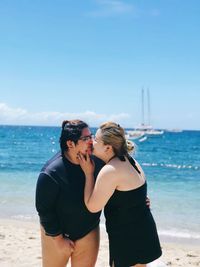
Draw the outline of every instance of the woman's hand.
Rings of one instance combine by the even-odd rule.
[[[84,155],[80,153],[77,155],[79,162],[79,163],[82,169],[85,174],[86,177],[91,176],[93,176],[95,167],[95,163],[94,162],[90,157],[88,153],[85,155]]]
[[[151,205],[150,199],[147,195],[146,198],[146,205],[149,209]]]

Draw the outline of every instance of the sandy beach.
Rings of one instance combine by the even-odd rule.
[[[0,267],[41,267],[41,256],[40,239],[39,224],[36,222],[26,222],[10,220],[6,220],[0,219]],[[182,266],[186,267],[191,266],[191,267],[200,266],[200,246],[183,243],[172,242],[168,243],[166,242],[162,242],[163,255],[159,260],[166,264],[168,266]],[[106,233],[104,228],[102,226],[101,231],[101,241],[100,250],[96,267],[108,267],[108,245]]]

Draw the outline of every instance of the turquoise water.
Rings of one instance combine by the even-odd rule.
[[[140,143],[136,140],[137,148],[135,156],[142,166],[146,174],[148,183],[148,193],[151,200],[151,206],[152,212],[156,220],[158,229],[161,234],[168,236],[200,239],[200,131],[185,131],[178,133],[165,132],[163,136],[149,137],[145,141]],[[26,220],[36,220],[37,216],[34,206],[34,201],[35,187],[39,171],[44,163],[59,150],[59,141],[60,128],[56,127],[1,126],[0,127],[0,216],[3,218],[14,218]],[[91,129],[95,133],[96,129]]]

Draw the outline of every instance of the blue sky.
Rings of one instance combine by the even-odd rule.
[[[141,123],[141,90],[149,88],[150,94],[151,116],[151,124],[156,128],[200,129],[200,0],[194,0],[131,0],[33,0],[0,0],[0,124],[47,125],[61,125],[62,120],[67,119],[80,118],[88,122],[92,126],[98,126],[102,121],[113,120],[125,127],[134,127]]]

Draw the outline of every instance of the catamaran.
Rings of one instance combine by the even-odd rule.
[[[145,117],[144,100],[144,90],[142,87],[142,123],[137,127],[133,129],[135,130],[130,130],[126,131],[126,136],[131,139],[137,139],[146,136],[152,136],[161,135],[165,132],[162,130],[154,129],[152,125],[150,123],[150,98],[149,89],[147,89],[147,95],[148,113],[148,124],[145,124]],[[144,140],[146,140],[145,138]]]

